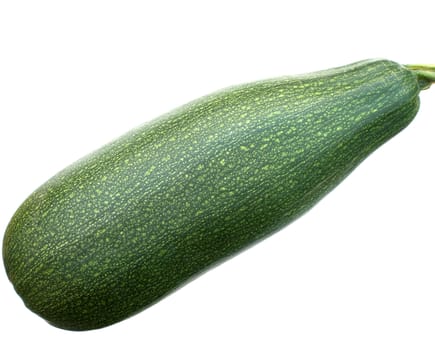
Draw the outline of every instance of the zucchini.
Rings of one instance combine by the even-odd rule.
[[[63,170],[31,194],[18,209],[8,225],[3,242],[3,258],[8,277],[28,308],[55,326],[70,330],[86,330],[104,327],[125,319],[154,303],[199,273],[280,229],[304,213],[339,183],[368,155],[407,126],[413,119],[419,109],[419,93],[435,80],[435,67],[422,65],[404,66],[385,60],[367,60],[341,67],[304,75],[266,80],[229,88],[194,101],[128,133]]]

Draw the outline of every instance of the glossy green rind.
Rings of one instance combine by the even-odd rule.
[[[125,319],[152,304],[201,272],[285,226],[310,208],[350,173],[363,159],[409,124],[418,111],[420,86],[415,72],[393,62],[382,60],[371,60],[317,73],[262,81],[230,88],[197,100],[132,131],[65,169],[34,192],[18,209],[7,228],[3,244],[4,263],[9,278],[27,306],[55,326],[72,330],[85,330],[103,327]]]

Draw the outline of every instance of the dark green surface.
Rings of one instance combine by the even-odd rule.
[[[62,171],[33,193],[16,212],[7,229],[3,245],[3,254],[6,271],[16,290],[29,308],[57,327],[75,330],[87,330],[106,326],[124,319],[148,306],[205,269],[284,226],[307,210],[336,185],[370,153],[405,127],[417,113],[419,103],[418,94],[423,85],[415,73],[395,63],[381,60],[370,60],[327,71],[248,84],[221,91],[193,102],[134,130]]]

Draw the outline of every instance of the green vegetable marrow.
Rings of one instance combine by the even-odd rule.
[[[250,83],[220,91],[192,102],[132,131],[60,172],[34,192],[19,208],[8,225],[3,243],[3,259],[8,276],[27,307],[57,327],[73,330],[86,330],[104,327],[127,318],[154,303],[202,271],[282,228],[308,210],[341,181],[367,156],[409,124],[419,109],[419,92],[435,81],[435,67],[426,65],[404,66],[385,60],[368,60],[342,67],[309,74]]]

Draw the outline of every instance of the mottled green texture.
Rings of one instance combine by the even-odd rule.
[[[286,225],[307,210],[336,185],[370,153],[406,126],[417,113],[419,88],[417,76],[408,69],[390,61],[372,60],[317,73],[258,82],[230,88],[195,101],[134,130],[64,170],[38,189],[23,203],[10,222],[4,239],[3,252],[6,271],[16,290],[29,308],[57,327],[76,330],[92,329],[106,326],[124,319],[150,305],[208,267],[235,253]]]

